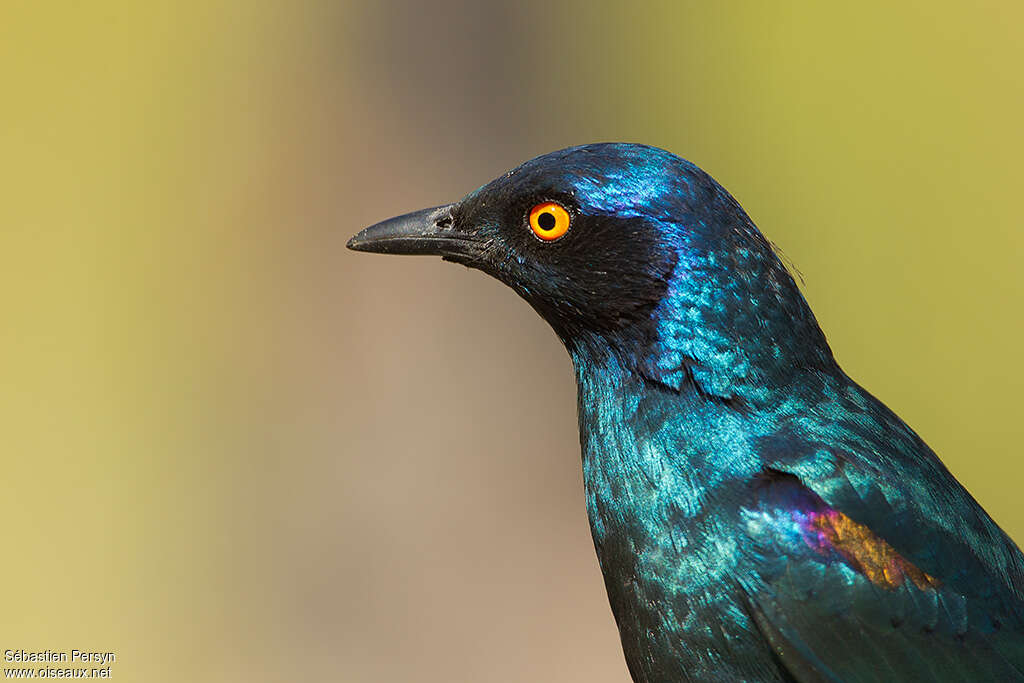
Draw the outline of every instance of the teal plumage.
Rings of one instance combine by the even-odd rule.
[[[409,214],[366,229],[348,244],[364,251],[435,254],[483,270],[511,286],[550,323],[572,356],[577,382],[586,502],[594,541],[631,674],[636,681],[759,681],[1024,680],[1024,560],[1019,550],[910,428],[840,370],[805,300],[769,244],[731,196],[699,168],[665,151],[640,145],[606,144],[571,148],[534,159],[451,205]],[[571,221],[565,235],[548,242],[530,222],[530,210],[546,201],[564,206]]]

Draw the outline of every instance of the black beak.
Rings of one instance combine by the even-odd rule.
[[[393,254],[418,255],[468,256],[476,242],[473,234],[458,229],[454,224],[453,214],[454,204],[413,212],[386,220],[364,229],[349,240],[347,244],[348,248],[359,251]]]

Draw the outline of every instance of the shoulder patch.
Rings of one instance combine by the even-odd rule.
[[[940,581],[921,570],[901,555],[887,542],[875,534],[866,526],[855,521],[835,509],[828,509],[811,513],[803,521],[804,539],[810,547],[823,556],[836,553],[850,566],[862,574],[874,584],[890,590],[900,587],[908,578],[919,590],[930,590],[942,585]]]
[[[920,590],[933,590],[941,585],[941,581],[920,569],[869,528],[828,505],[822,498],[801,483],[796,476],[785,472],[769,471],[755,478],[754,486],[758,500],[756,509],[745,509],[748,527],[762,538],[766,532],[771,533],[777,542],[809,548],[825,563],[840,561],[867,578],[871,583],[888,590],[897,589],[909,580]]]

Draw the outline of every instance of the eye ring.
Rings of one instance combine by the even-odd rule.
[[[569,230],[571,219],[569,212],[561,205],[556,202],[544,202],[534,206],[531,210],[529,216],[529,224],[534,234],[543,241],[550,242],[560,238]]]

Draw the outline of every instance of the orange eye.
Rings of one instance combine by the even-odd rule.
[[[536,236],[545,241],[553,241],[563,236],[568,230],[570,223],[570,216],[567,210],[559,204],[554,202],[545,202],[532,207],[529,217],[530,226]]]

